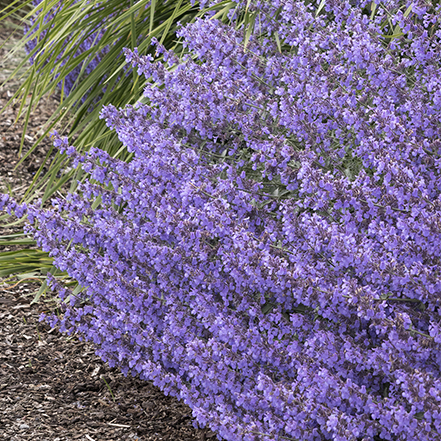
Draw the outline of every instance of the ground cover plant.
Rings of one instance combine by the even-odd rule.
[[[72,292],[52,277],[50,282],[63,301],[64,316],[45,317],[50,323],[93,342],[101,358],[126,373],[136,374],[189,404],[201,425],[207,425],[225,440],[436,440],[441,432],[440,273],[440,56],[439,5],[424,1],[347,2],[332,0],[318,2],[282,1],[243,2],[224,11],[231,18],[246,11],[255,23],[236,30],[214,19],[201,19],[179,30],[189,54],[180,58],[156,41],[155,50],[163,56],[164,64],[128,48],[125,57],[149,82],[139,105],[122,108],[107,105],[100,115],[133,155],[133,161],[125,163],[94,147],[85,155],[56,133],[54,143],[91,177],[67,198],[54,199],[51,211],[18,203],[3,194],[0,205],[19,217],[27,213],[28,230],[53,258],[56,266],[78,281],[83,290]]]

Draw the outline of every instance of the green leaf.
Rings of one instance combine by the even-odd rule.
[[[178,16],[183,12],[179,10],[182,3],[182,0],[178,0],[177,4],[169,20],[168,20],[165,28],[160,41],[160,44],[163,44],[165,39],[167,36],[171,26],[177,16]]]
[[[237,6],[237,4],[231,1],[226,1],[228,2],[222,2],[217,4],[211,8],[209,9],[214,11],[225,4],[226,5],[222,8],[215,14],[210,18],[210,20],[214,20],[218,19],[225,20],[229,11]]]
[[[375,12],[377,8],[377,4],[374,0],[371,5],[371,14],[370,18],[372,21],[375,15]]]
[[[272,303],[265,303],[262,307],[262,313],[266,315],[272,311],[276,305]]]
[[[13,0],[12,2],[8,2],[7,6],[5,8],[5,1],[0,2],[0,7],[4,7],[4,8],[0,10],[0,22],[6,18],[11,17],[17,20],[23,20],[23,17],[26,13],[32,6],[32,0]],[[7,13],[5,12],[9,9],[12,9]]]
[[[78,284],[72,292],[64,299],[64,303],[68,304],[70,300],[73,296],[74,297],[81,292],[84,291],[85,288],[81,286]]]
[[[28,245],[35,245],[36,243],[36,241],[32,239],[17,239],[13,240],[0,240],[0,246]]]
[[[156,4],[156,0],[152,0],[151,2],[150,9],[150,19],[149,30],[149,34],[153,33],[152,32],[154,20]]]
[[[47,279],[45,279],[42,284],[40,288],[34,293],[34,297],[31,303],[31,305],[38,302],[41,296],[45,294],[49,288],[47,284]],[[59,271],[56,267],[53,266],[49,269],[49,273],[55,276],[59,273]]]
[[[281,53],[282,53],[281,45],[278,32],[275,32],[274,37],[275,35],[276,43],[280,54]]]
[[[405,19],[406,18],[407,18],[411,12],[413,7],[413,4],[410,4],[410,5],[406,10],[403,15]]]
[[[254,11],[253,12],[245,14],[244,22],[244,26],[246,30],[245,34],[244,43],[244,49],[246,49],[248,45],[251,35],[254,29],[257,13],[258,12]]]
[[[414,414],[414,417],[418,420],[422,420],[424,416],[424,412],[418,412]]]
[[[321,0],[321,1],[315,13],[315,17],[317,17],[320,13],[324,7],[326,3],[326,0]]]
[[[39,271],[40,272],[50,269],[53,264],[53,260],[47,253],[40,250],[32,249],[27,249],[18,251],[0,252],[0,277],[9,277],[18,273],[23,274],[23,273]]]

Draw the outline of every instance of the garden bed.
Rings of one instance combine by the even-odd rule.
[[[12,286],[0,280],[0,438],[10,441],[39,440],[51,441],[174,440],[202,440],[216,437],[211,431],[194,429],[191,409],[173,398],[166,396],[149,382],[123,376],[118,369],[111,369],[96,356],[92,346],[73,337],[66,337],[39,320],[40,313],[53,311],[57,304],[49,297],[36,304],[30,304],[39,285],[29,280]],[[17,199],[21,198],[31,182],[50,146],[50,140],[43,142],[30,157],[15,171],[23,127],[22,123],[13,125],[19,107],[18,103],[8,108],[0,120],[0,192],[7,191],[8,185]],[[43,126],[57,105],[55,98],[47,98],[31,115],[23,150],[27,151],[38,137]],[[6,60],[5,55],[21,35],[17,34],[0,51],[0,83],[19,59]],[[4,106],[16,89],[17,83],[11,82],[0,90],[0,107]],[[2,23],[0,29],[0,45],[11,35],[13,28]],[[0,224],[0,235],[10,234],[21,231],[20,227],[6,228]],[[0,247],[0,252],[12,249]]]

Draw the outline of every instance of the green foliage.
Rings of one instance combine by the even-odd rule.
[[[142,94],[143,84],[135,72],[132,76],[122,75],[125,61],[122,49],[128,46],[133,48],[136,44],[141,53],[149,53],[151,49],[151,39],[155,37],[160,39],[167,48],[176,48],[175,35],[178,20],[184,23],[193,18],[199,10],[188,2],[156,2],[150,6],[148,0],[143,0],[127,8],[127,3],[119,0],[110,0],[99,5],[84,1],[64,3],[63,7],[52,20],[42,24],[41,18],[57,8],[58,0],[44,1],[41,10],[35,8],[24,17],[25,22],[38,12],[37,18],[29,29],[28,36],[22,39],[15,51],[31,39],[38,38],[37,45],[12,74],[11,78],[34,57],[34,62],[28,69],[21,87],[10,100],[8,105],[17,99],[22,101],[18,118],[25,115],[22,145],[32,109],[36,108],[44,95],[57,93],[57,84],[62,83],[69,73],[79,66],[84,73],[93,60],[107,45],[110,49],[88,76],[79,75],[78,82],[66,98],[63,90],[58,94],[59,105],[54,114],[48,122],[44,134],[25,155],[21,156],[21,162],[32,152],[53,127],[65,117],[65,127],[60,131],[75,139],[79,150],[86,150],[92,145],[107,151],[113,156],[128,160],[128,155],[115,135],[107,129],[104,122],[99,119],[99,113],[103,105],[111,103],[118,107],[136,103]],[[77,180],[83,176],[73,169],[66,174],[62,173],[64,158],[58,154],[50,166],[50,171],[42,179],[37,175],[25,196],[26,201],[32,200],[36,193],[44,190],[43,203],[47,200],[67,181],[72,183],[70,190],[75,190]],[[99,28],[105,31],[102,37],[88,50],[78,56],[78,50],[86,37]],[[31,94],[30,104],[26,104],[26,97]],[[150,22],[151,32],[145,22]],[[69,42],[64,48],[64,41]],[[106,85],[106,92],[101,91]]]
[[[21,19],[32,9],[30,4],[32,0],[13,0],[12,2],[7,0],[0,0],[0,21],[7,17],[10,17],[17,20]]]

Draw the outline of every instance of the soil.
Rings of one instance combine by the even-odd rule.
[[[32,305],[34,294],[40,285],[31,280],[13,281],[0,279],[0,439],[11,441],[37,440],[48,441],[81,441],[160,440],[187,441],[216,439],[216,434],[206,429],[196,429],[190,408],[172,397],[166,396],[151,383],[129,376],[125,377],[116,368],[110,368],[95,355],[93,346],[86,342],[80,342],[76,336],[68,337],[38,319],[42,312],[51,313],[57,308],[55,298],[45,297]],[[18,167],[20,143],[24,124],[13,125],[20,103],[10,106],[0,116],[0,192],[11,191],[18,200],[26,191],[50,146],[50,140],[41,143],[34,153]],[[24,143],[23,152],[27,152],[38,138],[43,126],[56,107],[56,97],[49,97],[41,102],[36,110],[32,112]],[[0,84],[24,54],[20,52],[15,59],[7,59],[5,55],[21,36],[19,31],[13,31],[13,22],[0,22],[0,47],[7,38],[12,36],[4,49],[0,49]],[[17,89],[18,82],[10,81],[0,89],[0,110]],[[0,236],[22,231],[20,226],[8,226],[5,220],[0,220]],[[0,246],[0,253],[18,248]]]

